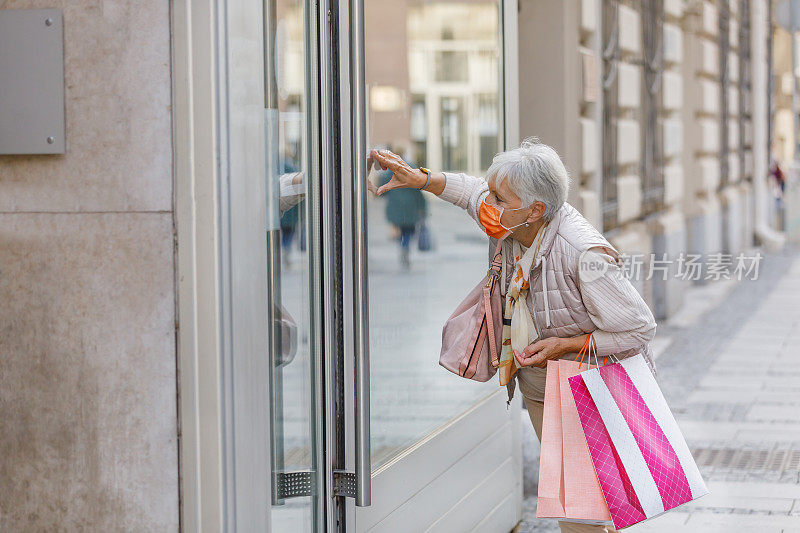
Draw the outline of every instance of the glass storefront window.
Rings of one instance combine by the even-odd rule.
[[[272,467],[276,476],[289,472],[317,470],[314,457],[315,419],[313,415],[312,370],[313,335],[310,311],[313,298],[308,276],[314,262],[320,259],[313,256],[309,242],[308,204],[316,199],[308,197],[308,156],[307,105],[316,95],[306,93],[308,69],[312,68],[312,51],[308,49],[308,35],[304,23],[304,3],[299,0],[270,0],[265,3],[266,138],[268,196],[269,278],[272,311],[270,332],[271,346]],[[270,520],[273,531],[315,531],[315,498],[311,496],[276,499],[274,489]]]
[[[496,378],[487,383],[471,382],[450,373],[438,365],[442,326],[454,309],[485,273],[488,261],[488,242],[485,235],[466,213],[430,194],[408,189],[395,191],[369,200],[369,250],[372,468],[377,468],[499,387]],[[369,90],[369,147],[387,147],[414,165],[481,176],[503,144],[500,1],[470,2],[403,0],[367,0],[365,4],[366,79]],[[391,178],[388,171],[374,175],[377,186]],[[387,87],[393,88],[392,106],[387,105]]]

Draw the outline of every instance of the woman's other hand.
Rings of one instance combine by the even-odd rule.
[[[569,345],[566,339],[555,337],[549,337],[537,341],[526,347],[522,353],[515,350],[514,354],[521,366],[525,366],[546,367],[547,361],[552,359],[556,359],[569,352]]]
[[[370,157],[374,164],[378,164],[382,170],[389,169],[393,174],[391,180],[377,189],[376,194],[379,196],[390,190],[401,188],[420,188],[425,185],[427,179],[427,175],[419,169],[414,169],[409,165],[399,156],[388,150],[371,150]]]

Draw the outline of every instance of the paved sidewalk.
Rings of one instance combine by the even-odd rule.
[[[726,532],[756,529],[761,533],[800,532],[800,254],[796,250],[764,256],[759,279],[738,282],[709,309],[694,313],[692,306],[700,306],[709,299],[693,297],[715,289],[707,287],[692,289],[688,307],[673,320],[659,326],[658,336],[664,348],[657,361],[660,385],[684,433],[711,491],[709,495],[653,520],[625,530],[635,532]],[[555,520],[536,520],[535,515],[538,444],[525,411],[522,424],[525,429],[526,499],[524,503],[524,520],[518,532],[559,532]]]

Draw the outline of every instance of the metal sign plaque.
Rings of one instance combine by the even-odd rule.
[[[59,9],[21,10],[0,10],[0,154],[64,154],[65,147],[63,48],[63,30],[62,13]]]

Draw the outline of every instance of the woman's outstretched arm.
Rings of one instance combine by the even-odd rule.
[[[372,150],[370,156],[381,168],[390,170],[393,174],[391,180],[377,188],[376,192],[379,196],[389,190],[400,188],[413,188],[422,189],[437,195],[444,200],[465,209],[471,217],[477,221],[478,217],[477,213],[479,204],[488,191],[488,185],[484,179],[468,175],[464,173],[440,172],[430,172],[430,182],[425,187],[428,177],[422,170],[410,167],[402,158],[388,150]]]
[[[282,214],[290,209],[300,202],[305,196],[305,188],[303,182],[303,172],[291,172],[280,175],[279,180],[279,212]]]

